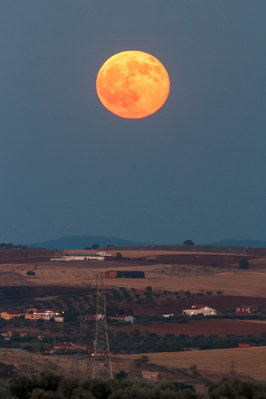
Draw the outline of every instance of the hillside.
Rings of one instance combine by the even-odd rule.
[[[30,246],[35,248],[56,249],[60,250],[67,249],[79,250],[83,249],[87,247],[91,247],[93,244],[97,244],[101,247],[105,247],[109,245],[118,246],[116,247],[125,246],[133,246],[144,245],[143,243],[135,242],[118,238],[110,237],[97,236],[87,235],[76,235],[74,236],[69,236],[47,241],[30,244]]]
[[[247,239],[226,239],[215,242],[213,242],[206,245],[212,246],[216,246],[233,247],[241,247],[260,248],[266,248],[266,241],[257,240]]]
[[[261,358],[257,355],[266,344],[266,248],[178,246],[143,246],[107,248],[108,255],[104,261],[90,260],[86,256],[68,260],[62,257],[68,254],[89,255],[98,251],[92,250],[65,250],[59,251],[46,249],[14,248],[0,250],[0,312],[5,316],[7,312],[21,312],[20,316],[1,320],[1,331],[0,353],[4,363],[12,363],[20,372],[33,360],[35,370],[42,371],[48,368],[57,372],[71,372],[74,352],[63,349],[60,355],[49,354],[52,346],[56,344],[77,343],[77,331],[81,344],[93,344],[95,323],[94,316],[96,307],[96,283],[99,279],[99,273],[103,273],[107,304],[109,342],[115,372],[125,370],[133,378],[140,377],[142,369],[148,371],[159,371],[165,379],[180,380],[197,388],[199,383],[204,385],[206,381],[214,381],[229,374],[233,364],[237,376],[244,378],[264,379],[263,374],[259,367],[250,367],[251,362]],[[47,309],[64,314],[64,321],[59,323],[54,320],[26,318],[28,309]],[[201,317],[189,318],[183,315],[183,310],[194,305],[214,308],[219,314],[215,317]],[[143,278],[117,277],[116,271],[143,271]],[[148,363],[140,366],[135,361],[148,352]],[[128,324],[119,317],[134,315],[134,324]],[[88,371],[87,360],[80,364],[81,376]],[[239,263],[244,258],[248,260],[248,269],[239,269]],[[236,309],[243,306],[253,310],[239,314]],[[196,366],[199,374],[193,375]]]

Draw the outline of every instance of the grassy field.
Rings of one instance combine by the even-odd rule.
[[[230,374],[233,361],[236,376],[243,377],[247,376],[258,381],[266,381],[266,347],[251,347],[249,348],[244,348],[224,349],[180,352],[162,353],[154,353],[142,354],[148,356],[150,364],[156,364],[156,365],[171,369],[178,369],[182,368],[189,369],[191,365],[196,365],[200,373],[204,377],[220,380],[223,376],[227,376]],[[120,358],[127,362],[131,362],[135,359],[140,358],[140,355],[121,355]]]
[[[248,348],[224,349],[215,350],[157,353],[153,353],[133,355],[125,355],[113,356],[112,360],[113,370],[115,374],[122,369],[134,375],[142,369],[151,370],[155,368],[164,372],[175,373],[180,376],[180,371],[184,371],[184,380],[188,379],[189,374],[191,374],[191,366],[196,366],[199,373],[199,377],[213,381],[219,381],[225,376],[230,376],[232,368],[232,361],[234,366],[235,376],[242,378],[248,377],[257,381],[266,381],[266,347],[252,347]],[[0,348],[1,362],[8,364],[15,364],[19,372],[27,372],[32,364],[34,372],[40,372],[46,370],[73,375],[77,371],[73,364],[74,355],[61,355],[45,356],[32,353],[32,363],[29,353]],[[90,375],[90,369],[88,366],[88,357],[84,356],[79,362],[80,376],[84,377]],[[135,359],[139,359],[144,355],[148,356],[149,360],[147,366],[141,366],[137,371],[134,362]]]
[[[16,366],[17,370],[22,373],[27,373],[31,371],[30,369],[33,368],[34,372],[41,372],[47,370],[53,371],[59,373],[70,373],[73,360],[73,356],[66,355],[64,356],[43,356],[39,354],[32,353],[16,350],[0,348],[1,362],[8,364],[12,364]]]

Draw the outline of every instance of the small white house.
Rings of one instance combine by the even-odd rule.
[[[63,323],[64,321],[64,317],[60,316],[56,316],[55,318],[54,316],[54,321],[56,322]]]
[[[213,316],[217,314],[217,312],[215,309],[205,305],[192,305],[191,308],[185,309],[183,309],[183,314],[186,315],[193,316],[201,314],[201,315],[208,316]]]
[[[103,251],[99,252],[98,252],[95,254],[101,256],[106,257],[106,256],[110,257],[113,255],[111,253],[107,253]]]
[[[44,320],[50,320],[52,318],[59,317],[60,315],[60,313],[59,312],[55,312],[50,310],[46,310],[42,312],[38,312],[41,314],[41,318]],[[36,313],[37,315],[37,312]]]

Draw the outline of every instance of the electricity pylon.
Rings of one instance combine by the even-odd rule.
[[[106,300],[104,284],[103,273],[98,273],[96,283],[97,290],[96,297],[96,303],[95,326],[95,335],[93,343],[93,352],[91,355],[92,375],[92,379],[98,378],[107,379],[112,379],[113,376],[110,353],[107,327],[106,306]]]

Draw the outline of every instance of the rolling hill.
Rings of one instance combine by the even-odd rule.
[[[69,236],[47,241],[30,244],[31,247],[35,248],[56,249],[60,250],[67,249],[79,250],[83,249],[87,247],[91,247],[93,244],[97,244],[101,247],[105,247],[109,245],[118,246],[116,247],[125,246],[133,246],[144,245],[143,243],[135,242],[127,240],[111,237],[96,236],[86,235],[77,235],[75,236]]]

